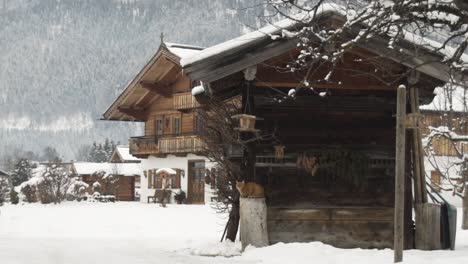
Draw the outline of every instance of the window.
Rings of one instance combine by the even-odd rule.
[[[202,127],[201,117],[197,114],[196,116],[195,114],[195,132],[199,134],[201,133]]]
[[[156,122],[156,135],[159,136],[163,134],[163,126],[162,121],[161,119],[157,119]]]
[[[172,189],[177,189],[181,188],[181,175],[183,171],[179,169],[174,169],[177,173],[174,175],[170,175],[170,185]]]
[[[174,117],[174,134],[176,135],[180,135],[181,133],[181,121],[180,117]]]

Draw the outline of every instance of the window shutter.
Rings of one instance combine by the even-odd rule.
[[[156,184],[157,188],[161,189],[162,187],[162,177],[159,175],[157,175],[157,177]],[[156,172],[156,170],[153,171]],[[156,176],[156,173],[155,174]]]
[[[181,170],[179,169],[175,169],[176,173],[177,171],[175,178],[175,188],[181,188]]]
[[[147,173],[148,183],[148,187],[149,189],[153,187],[153,183],[152,178],[153,174],[152,176],[152,171],[150,170],[149,169]]]

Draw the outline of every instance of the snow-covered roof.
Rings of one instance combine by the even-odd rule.
[[[157,174],[162,173],[160,172],[165,172],[171,175],[176,174],[177,174],[177,172],[171,168],[161,168],[157,170],[156,173]]]
[[[192,56],[188,57],[181,58],[181,63],[182,67],[185,67],[211,57],[221,55],[227,51],[240,49],[254,42],[256,42],[266,38],[270,38],[281,32],[281,31],[297,24],[297,22],[290,19],[284,19],[276,23],[268,25],[264,27],[241,36],[216,45],[207,48],[199,52]]]
[[[10,175],[5,172],[1,170],[0,171],[0,177],[4,176],[8,176]]]
[[[230,55],[243,50],[250,52],[249,48],[259,43],[265,43],[267,46],[267,40],[277,41],[277,39],[289,39],[294,38],[297,34],[294,29],[300,28],[304,25],[304,21],[311,21],[311,18],[316,18],[320,16],[335,15],[348,18],[346,7],[336,4],[322,4],[314,13],[302,12],[295,15],[291,18],[287,18],[241,36],[213,46],[205,49],[192,56],[183,58],[180,61],[181,65],[188,76],[192,78],[192,71],[198,71],[197,67],[201,67],[201,63],[218,59],[222,61]],[[387,53],[387,57],[396,56],[394,60],[410,67],[418,66],[417,70],[420,71],[440,80],[447,81],[450,77],[443,65],[441,64],[422,63],[422,57],[414,60],[403,60],[395,54]],[[452,55],[455,51],[455,49],[448,47],[442,50],[436,50],[442,45],[434,41],[406,32],[403,39],[415,45],[423,47],[437,56],[445,56]],[[461,60],[468,61],[468,55],[463,55]],[[196,78],[203,81],[209,81],[202,78]],[[252,60],[253,65],[259,62]],[[219,78],[225,77],[218,74]],[[381,51],[377,48],[377,53]],[[388,37],[392,37],[390,33]],[[395,52],[401,55],[401,53]]]
[[[141,175],[141,165],[137,163],[104,163],[82,162],[74,162],[73,165],[74,172],[79,175],[90,175],[97,172],[102,171],[108,174],[113,174],[117,175],[130,176]]]
[[[468,91],[462,87],[456,86],[452,88],[441,87],[437,87],[434,91],[435,96],[433,100],[430,104],[420,106],[420,110],[443,111],[449,111],[452,109],[457,112],[468,112]]]
[[[117,146],[115,150],[118,154],[122,160],[127,161],[140,161],[142,160],[130,154],[128,146]]]
[[[165,42],[164,44],[169,51],[177,56],[182,59],[188,57],[193,56],[198,53],[205,48],[202,47],[189,45]]]

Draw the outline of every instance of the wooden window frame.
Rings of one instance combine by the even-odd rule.
[[[182,129],[181,117],[179,116],[175,116],[173,119],[173,134],[177,136],[181,135]]]
[[[162,136],[164,131],[163,123],[163,119],[161,118],[157,118],[155,121],[155,132],[156,136]]]

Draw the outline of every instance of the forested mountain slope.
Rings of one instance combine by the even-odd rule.
[[[39,151],[47,146],[53,146],[67,159],[72,159],[81,145],[108,137],[124,143],[130,135],[139,135],[139,126],[127,123],[99,121],[101,115],[131,79],[143,66],[159,47],[160,33],[164,32],[166,41],[209,46],[239,35],[245,28],[244,24],[254,25],[257,9],[238,10],[239,5],[254,5],[257,0],[89,0],[0,0],[0,156],[17,149]]]

